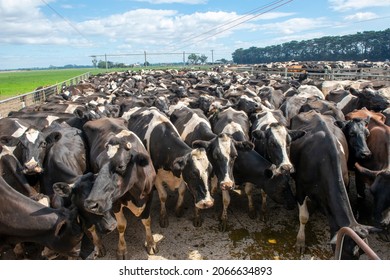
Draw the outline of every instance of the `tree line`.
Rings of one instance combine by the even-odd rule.
[[[292,41],[277,45],[273,45],[261,48],[255,47],[254,46],[247,49],[236,49],[232,55],[234,63],[245,64],[252,64],[289,61],[293,60],[302,61],[315,61],[360,60],[367,59],[371,61],[384,61],[390,58],[390,28],[383,31],[369,31],[359,32],[355,34],[342,36],[327,36],[310,40],[296,41]]]

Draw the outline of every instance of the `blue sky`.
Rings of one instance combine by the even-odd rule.
[[[296,40],[302,40],[326,36],[352,34],[364,31],[379,31],[390,27],[390,0],[160,0],[95,0],[91,1],[73,0],[0,0],[0,69],[14,69],[24,67],[46,67],[50,65],[59,66],[68,64],[91,65],[91,55],[115,54],[170,53],[186,53],[185,58],[190,53],[205,54],[209,61],[223,58],[231,60],[231,53],[238,48],[261,47]],[[183,54],[147,56],[147,60],[152,63],[157,62],[182,61]],[[143,62],[144,56],[122,56],[108,57],[109,61],[129,63]]]

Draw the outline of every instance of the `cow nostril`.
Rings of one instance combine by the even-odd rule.
[[[85,208],[90,211],[93,212],[98,212],[99,206],[98,202],[85,201]]]

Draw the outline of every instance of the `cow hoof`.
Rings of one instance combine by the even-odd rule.
[[[117,255],[117,260],[125,260],[129,259],[128,256],[128,252],[126,251],[117,251],[116,257]]]
[[[106,250],[104,246],[105,245],[101,245],[101,246],[96,247],[96,256],[100,258],[105,256],[106,254]]]
[[[169,224],[168,217],[164,216],[166,217],[160,217],[159,223],[161,228],[167,228]]]
[[[219,225],[219,231],[221,232],[225,232],[227,229],[227,222],[226,220],[222,220]]]
[[[305,250],[305,244],[306,243],[302,242],[297,241],[295,245],[296,251],[300,254],[304,254]]]
[[[268,221],[268,218],[266,213],[261,213],[260,216],[260,220],[265,223],[269,222]]]
[[[193,222],[193,226],[196,227],[201,227],[202,225],[202,219],[199,217],[195,217],[197,218],[194,218]]]
[[[257,215],[255,210],[253,209],[251,210],[250,210],[248,214],[250,219],[256,219]]]

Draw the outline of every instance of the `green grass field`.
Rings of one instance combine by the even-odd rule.
[[[96,69],[66,69],[62,70],[43,70],[21,71],[8,71],[0,72],[0,99],[5,99],[17,95],[33,91],[40,86],[46,86],[55,84],[77,76]]]
[[[15,96],[33,91],[40,86],[47,86],[56,84],[88,72],[94,75],[106,72],[106,69],[80,68],[82,69],[71,69],[49,70],[14,71],[0,71],[0,100],[1,100]],[[138,71],[142,68],[121,68],[119,69],[113,68],[108,70],[108,72],[125,71],[127,70]],[[177,66],[175,67],[149,67],[146,69],[157,69],[178,68]],[[210,68],[202,66],[198,68]]]

